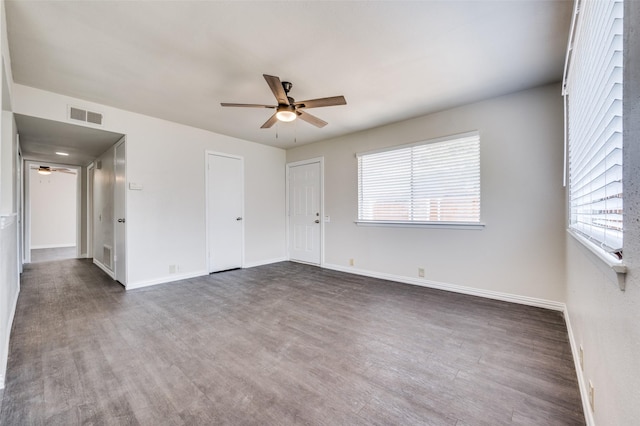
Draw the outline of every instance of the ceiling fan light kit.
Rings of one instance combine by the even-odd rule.
[[[298,102],[288,95],[293,85],[289,82],[281,82],[279,77],[262,74],[279,104],[276,105],[248,104],[232,103],[220,103],[224,107],[238,107],[267,108],[276,109],[276,111],[260,128],[271,128],[277,121],[288,122],[294,121],[297,117],[319,128],[321,128],[329,123],[302,110],[304,109],[340,105],[347,105],[344,96],[335,96],[331,97],[314,99]]]
[[[290,122],[296,119],[297,115],[293,106],[289,105],[289,106],[278,107],[276,114],[277,119],[284,122]]]

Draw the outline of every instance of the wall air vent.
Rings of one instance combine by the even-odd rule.
[[[112,268],[112,247],[107,245],[103,245],[103,262],[102,262],[104,266],[111,270]]]
[[[87,122],[99,125],[102,125],[102,114],[97,113],[89,111],[87,111]]]
[[[68,111],[68,115],[69,119],[102,126],[103,122],[103,116],[101,113],[95,112],[90,111],[75,107],[69,105]]]

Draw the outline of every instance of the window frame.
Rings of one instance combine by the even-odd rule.
[[[571,106],[570,78],[574,75],[572,67],[574,59],[578,28],[582,31],[584,16],[579,15],[585,0],[575,2],[571,25],[565,62],[562,90],[564,99],[565,119],[565,184],[567,188],[567,233],[576,241],[591,252],[595,257],[603,262],[617,274],[620,288],[624,290],[624,275],[627,270],[622,258],[618,258],[617,254],[623,254],[612,250],[608,250],[603,247],[604,242],[581,231],[574,224],[574,218],[576,214],[573,210],[572,189],[570,178],[570,168],[571,136],[570,132]],[[622,241],[624,246],[624,228],[622,225],[621,229]],[[623,40],[622,48],[624,57],[625,44]],[[608,79],[614,74],[606,74]],[[623,10],[625,1],[621,0]],[[622,141],[621,148],[622,150],[625,142]],[[578,147],[585,145],[578,142]],[[623,139],[623,128],[620,133]],[[620,192],[623,198],[624,191]],[[622,205],[624,205],[624,199],[622,199]],[[620,116],[622,122],[624,117]]]
[[[374,226],[406,228],[427,228],[450,229],[462,229],[477,230],[484,229],[485,224],[482,220],[481,197],[482,190],[481,183],[481,154],[480,131],[472,131],[463,133],[434,138],[421,141],[398,145],[357,153],[355,155],[358,161],[357,170],[358,175],[357,184],[357,219],[353,222],[359,226]],[[369,220],[360,218],[361,204],[361,181],[360,158],[364,156],[416,147],[433,144],[459,140],[473,137],[478,139],[478,181],[480,202],[479,213],[477,222],[456,221],[428,221],[406,220]]]

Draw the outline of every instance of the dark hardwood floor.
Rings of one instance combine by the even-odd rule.
[[[12,334],[7,377],[0,416],[1,425],[254,425],[507,425],[581,425],[584,420],[565,324],[560,313],[541,309],[350,275],[291,262],[233,271],[128,292],[85,259],[26,265]]]
[[[72,259],[77,257],[76,246],[72,247],[62,247],[54,248],[36,249],[32,249],[30,253],[31,257],[31,262],[34,263],[53,261],[68,259]]]

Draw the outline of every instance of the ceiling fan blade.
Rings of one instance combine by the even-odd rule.
[[[279,77],[263,74],[263,76],[267,82],[269,86],[277,100],[279,105],[289,105],[287,94],[285,92]]]
[[[296,102],[293,104],[298,108],[311,108],[331,106],[342,105],[346,105],[346,99],[342,96],[334,96],[332,97],[321,98]]]
[[[259,104],[252,104],[232,103],[221,103],[221,106],[226,107],[240,107],[261,108],[276,108],[276,106],[265,105]]]
[[[314,116],[303,111],[297,111],[298,117],[303,120],[319,128],[321,128],[327,125],[328,123]]]
[[[274,114],[260,127],[264,129],[267,128],[271,128],[278,120],[276,116],[276,114]]]

